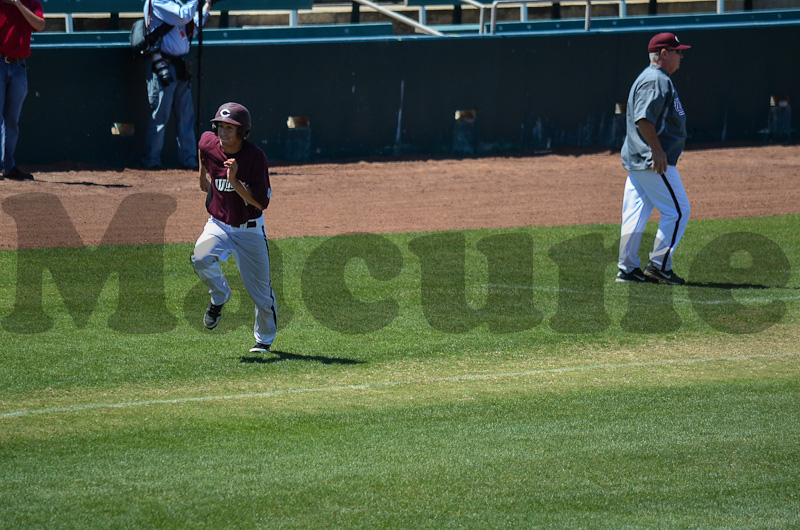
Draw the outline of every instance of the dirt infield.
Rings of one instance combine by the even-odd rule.
[[[273,197],[266,215],[270,238],[367,232],[398,232],[546,225],[619,223],[625,173],[618,153],[605,152],[589,154],[559,153],[538,156],[378,162],[370,161],[336,164],[315,164],[272,167],[271,174]],[[187,171],[75,170],[64,164],[35,169],[35,182],[0,181],[0,249],[63,246],[77,242],[87,245],[164,241],[170,243],[195,241],[207,217],[196,173]],[[692,219],[731,218],[800,213],[800,146],[764,146],[686,151],[678,164],[692,205]],[[152,233],[154,224],[141,221],[169,214],[164,235]],[[17,218],[25,223],[24,238],[18,239]],[[131,198],[133,209],[119,209],[124,198]],[[73,225],[78,237],[65,237]],[[109,230],[112,221],[124,230]],[[13,204],[27,206],[23,212],[14,209]],[[64,212],[52,207],[61,202]]]

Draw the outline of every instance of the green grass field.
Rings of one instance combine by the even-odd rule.
[[[674,266],[691,283],[683,287],[614,283],[618,225],[285,239],[272,242],[273,284],[279,296],[280,332],[270,355],[252,355],[252,307],[232,262],[224,264],[235,293],[217,330],[207,332],[200,323],[208,299],[188,260],[192,245],[0,251],[0,528],[649,528],[800,528],[800,243],[797,237],[800,216],[690,222]],[[656,227],[651,226],[642,246],[645,253]]]

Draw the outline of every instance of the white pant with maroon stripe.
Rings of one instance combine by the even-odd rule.
[[[231,295],[231,290],[220,266],[220,261],[225,261],[233,254],[244,285],[255,304],[255,316],[254,335],[257,342],[271,346],[277,331],[277,317],[276,302],[270,279],[270,265],[268,244],[263,216],[237,227],[226,224],[212,217],[207,222],[203,232],[197,241],[191,258],[196,272],[202,281],[208,286],[212,303],[219,305],[228,301]]]
[[[645,226],[654,208],[659,211],[660,217],[656,239],[649,259],[659,270],[668,271],[672,270],[672,261],[674,252],[686,228],[690,212],[690,205],[676,166],[668,166],[666,174],[660,175],[651,170],[637,171],[630,171],[625,186],[623,201],[620,248],[618,268],[628,273],[636,268],[641,268],[638,252]]]

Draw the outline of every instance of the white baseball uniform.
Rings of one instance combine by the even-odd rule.
[[[248,186],[253,197],[266,208],[271,196],[266,155],[257,146],[245,140],[242,149],[234,155],[225,154],[215,133],[205,132],[199,142],[201,162],[212,179],[206,204],[211,215],[196,243],[192,257],[193,267],[200,278],[209,288],[212,304],[219,305],[226,303],[231,295],[230,287],[220,268],[220,262],[224,262],[232,255],[235,260],[245,287],[255,304],[254,337],[259,344],[271,345],[277,333],[277,312],[275,295],[271,285],[268,240],[264,224],[264,216],[261,210],[244,202],[227,180],[227,169],[223,164],[228,158],[235,158],[239,167],[237,178]]]

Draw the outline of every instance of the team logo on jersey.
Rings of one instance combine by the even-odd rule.
[[[235,192],[235,190],[231,183],[226,179],[215,179],[215,186],[218,191],[223,192]]]
[[[678,115],[683,116],[685,115],[685,112],[677,95],[674,99],[674,108]]]

